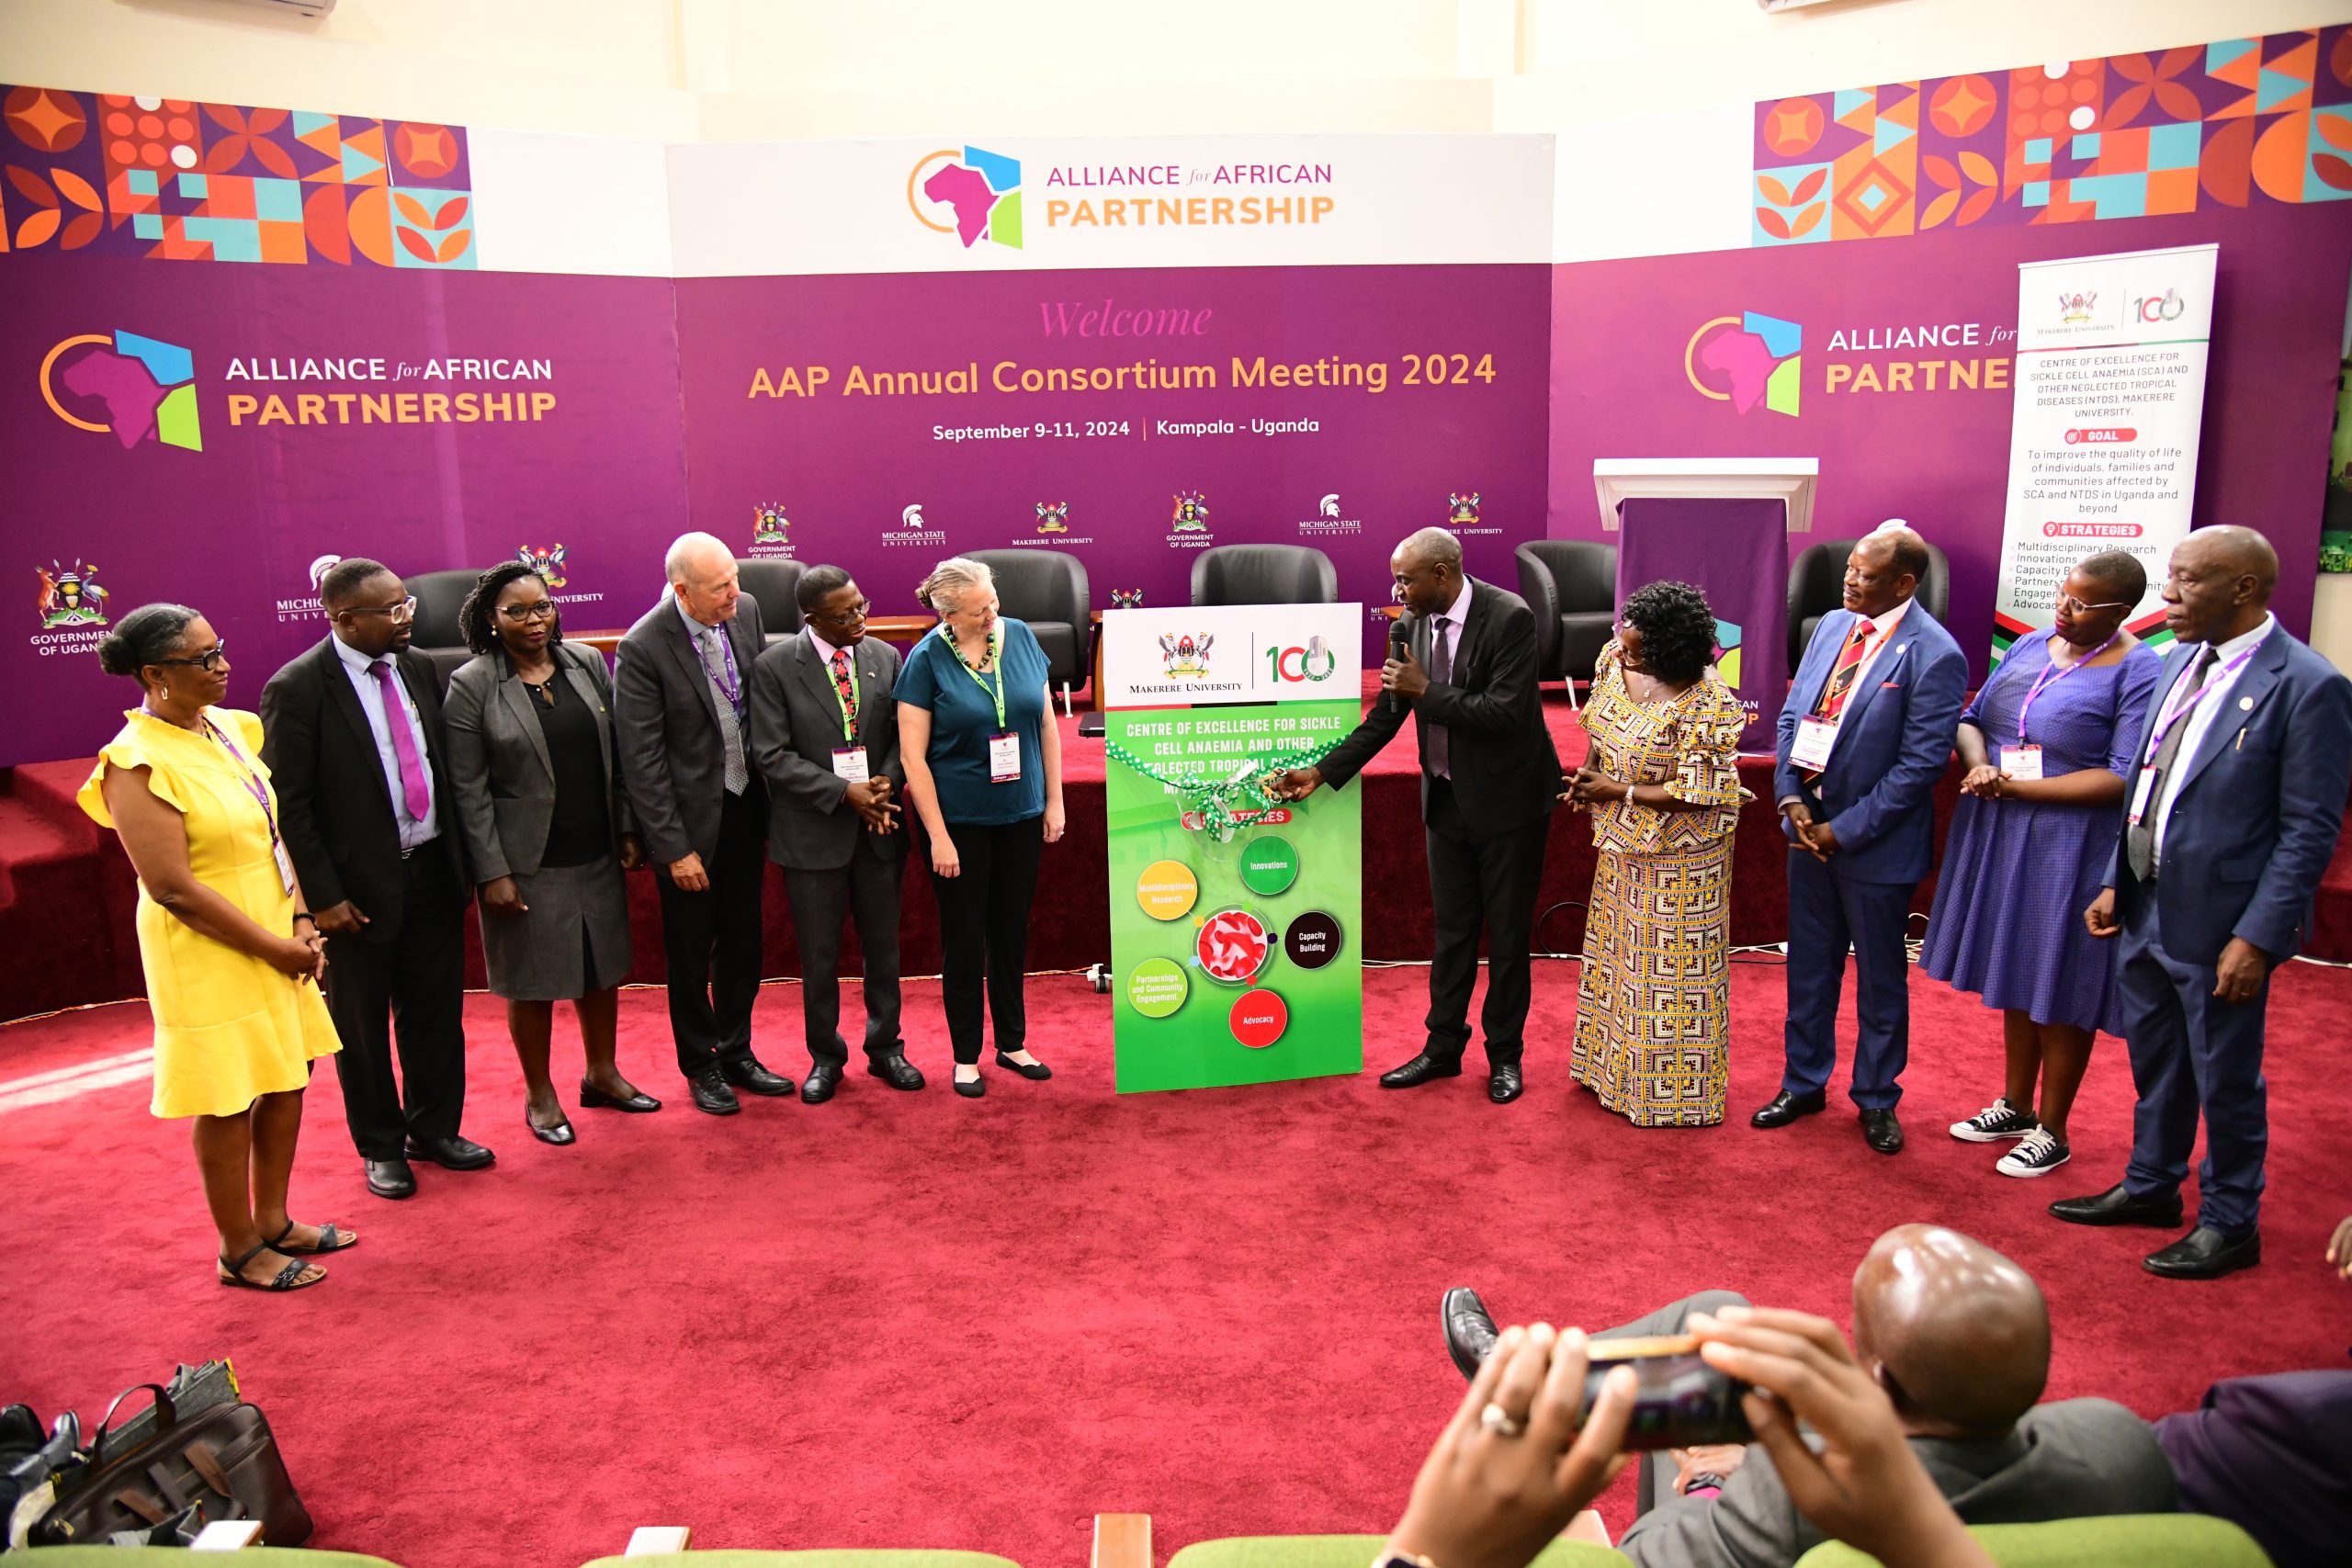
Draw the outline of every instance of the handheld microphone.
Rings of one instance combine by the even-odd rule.
[[[1389,628],[1387,659],[1400,662],[1408,657],[1408,632],[1401,615]],[[1400,711],[1403,704],[1397,694],[1392,691],[1385,694],[1389,709],[1393,713]]]

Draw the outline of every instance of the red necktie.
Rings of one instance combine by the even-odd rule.
[[[1817,717],[1834,723],[1840,715],[1855,683],[1869,639],[1875,634],[1874,622],[1865,618],[1858,620],[1840,653],[1817,706]]]
[[[857,694],[851,674],[848,650],[838,649],[833,651],[830,662],[833,681],[841,696],[847,720],[848,739],[853,745],[859,740],[859,713]]]

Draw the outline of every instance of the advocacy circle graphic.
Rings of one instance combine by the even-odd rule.
[[[1153,1019],[1165,1018],[1179,1010],[1189,994],[1189,980],[1181,965],[1166,958],[1149,958],[1136,964],[1126,978],[1128,1004],[1142,1017]]]
[[[1263,1049],[1278,1043],[1287,1025],[1287,1006],[1281,996],[1270,988],[1252,988],[1235,1000],[1227,1020],[1235,1039],[1250,1049]]]
[[[1199,882],[1192,869],[1182,862],[1165,858],[1148,864],[1138,879],[1136,890],[1138,904],[1147,915],[1163,921],[1178,919],[1190,912],[1198,900]]]
[[[1239,873],[1243,884],[1253,893],[1270,897],[1286,891],[1299,876],[1300,854],[1288,839],[1269,833],[1250,840],[1242,852]]]
[[[1311,970],[1326,966],[1337,956],[1342,944],[1341,927],[1334,915],[1321,910],[1310,910],[1302,913],[1292,920],[1285,933],[1284,949],[1290,963],[1302,969]]]
[[[1253,912],[1240,908],[1227,908],[1213,914],[1202,922],[1195,942],[1196,959],[1204,972],[1215,980],[1227,985],[1246,985],[1261,972],[1271,955],[1272,940],[1264,922]]]

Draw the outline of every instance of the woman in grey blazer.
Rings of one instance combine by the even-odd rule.
[[[491,991],[507,1000],[508,1026],[527,1085],[526,1125],[542,1143],[569,1145],[576,1137],[549,1077],[554,1004],[571,998],[579,1021],[588,1067],[581,1084],[581,1105],[647,1113],[661,1107],[621,1076],[616,1061],[617,987],[632,963],[624,873],[644,860],[615,758],[611,681],[599,653],[562,643],[558,607],[537,570],[516,559],[484,571],[460,610],[461,626],[477,656],[453,674],[443,707],[455,812],[480,888],[483,945]]]

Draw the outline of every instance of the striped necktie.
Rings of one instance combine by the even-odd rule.
[[[1837,723],[1856,682],[1868,643],[1876,631],[1875,623],[1868,618],[1859,618],[1850,631],[1815,707],[1815,716],[1827,723]],[[1808,784],[1822,777],[1820,770],[1800,769],[1801,775]]]

